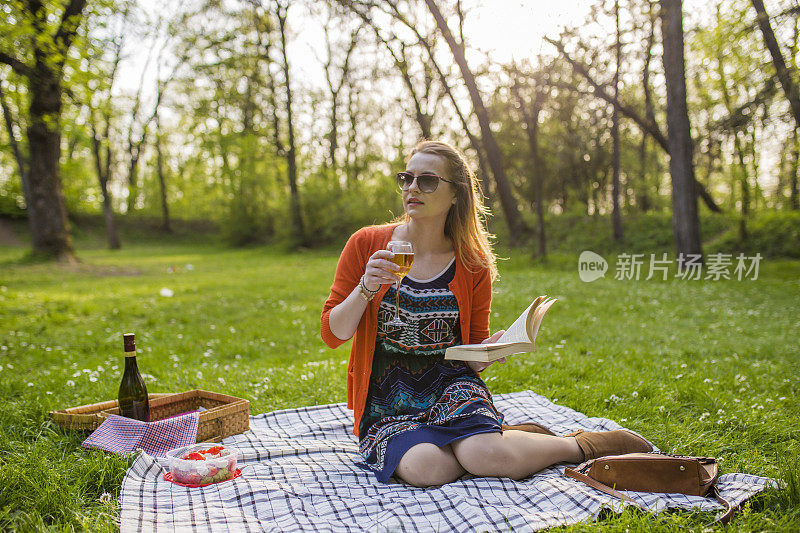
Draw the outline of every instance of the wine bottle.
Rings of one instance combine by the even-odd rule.
[[[125,367],[118,395],[119,411],[121,416],[146,422],[150,422],[150,413],[148,396],[146,387],[137,365],[134,333],[123,334],[124,341]]]

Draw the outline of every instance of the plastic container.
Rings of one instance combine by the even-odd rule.
[[[237,467],[238,451],[234,448],[211,443],[199,443],[166,452],[172,480],[177,483],[193,486],[201,486],[228,480],[234,477]],[[206,458],[204,459],[185,459],[186,456],[195,452]],[[212,452],[217,451],[219,453],[208,453]],[[205,450],[207,453],[200,453]]]

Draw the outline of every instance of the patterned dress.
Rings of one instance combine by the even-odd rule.
[[[381,483],[387,483],[406,451],[416,444],[430,442],[442,447],[452,442],[475,434],[500,431],[504,417],[495,408],[485,383],[462,361],[444,360],[445,348],[461,343],[458,302],[447,286],[454,279],[456,265],[454,260],[437,276],[427,281],[419,281],[406,276],[400,285],[400,317],[408,325],[400,327],[385,325],[394,317],[396,292],[394,286],[386,293],[379,307],[376,344],[365,411],[359,429],[361,466],[373,470]]]

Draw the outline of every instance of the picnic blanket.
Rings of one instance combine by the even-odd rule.
[[[165,464],[143,452],[134,460],[123,481],[120,497],[120,531],[283,531],[345,532],[368,531],[530,531],[593,520],[604,507],[618,511],[627,504],[563,475],[564,464],[555,465],[519,482],[506,478],[480,478],[467,474],[455,482],[437,487],[416,488],[393,478],[388,486],[377,482],[373,473],[357,465],[358,440],[351,432],[352,414],[343,403],[282,410],[251,417],[249,432],[224,439],[223,443],[240,449],[241,478],[201,488],[186,488],[164,480]],[[623,428],[609,419],[589,417],[529,391],[494,395],[495,406],[505,415],[508,424],[537,421],[561,435],[577,429],[598,431]],[[642,508],[656,513],[670,508],[718,510],[722,507],[711,499],[681,495],[627,492]],[[767,477],[735,473],[720,476],[719,493],[734,504],[740,503],[775,482]]]

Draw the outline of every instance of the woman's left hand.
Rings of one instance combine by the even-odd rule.
[[[502,363],[506,363],[506,357],[501,358],[491,362],[487,362],[467,361],[467,365],[475,372],[480,373],[491,365],[496,362]],[[483,344],[495,342],[505,333],[505,330],[499,330],[491,336],[481,342]]]

